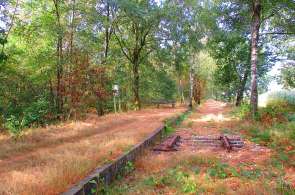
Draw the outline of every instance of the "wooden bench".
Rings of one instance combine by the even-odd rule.
[[[174,100],[155,100],[151,101],[151,103],[157,105],[157,108],[161,107],[160,106],[160,105],[171,104],[173,109],[174,108],[175,108],[176,101]]]

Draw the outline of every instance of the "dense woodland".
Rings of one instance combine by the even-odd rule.
[[[245,103],[250,103],[253,118],[257,115],[258,93],[266,92],[269,81],[276,79],[287,89],[295,88],[295,51],[295,2],[291,0],[177,0],[148,0],[1,0],[0,8],[0,129],[7,129],[13,134],[18,135],[24,128],[40,126],[62,120],[83,118],[85,113],[92,112],[102,115],[114,111],[112,85],[119,85],[120,92],[119,97],[122,111],[140,109],[148,105],[153,100],[175,100],[180,103],[197,104],[204,98],[213,98],[233,102],[238,106]],[[278,61],[282,64],[278,78],[272,78],[267,74]]]

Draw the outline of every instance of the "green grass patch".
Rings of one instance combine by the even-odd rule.
[[[171,134],[175,132],[175,128],[181,125],[182,122],[188,118],[188,116],[193,112],[189,111],[187,112],[186,112],[182,114],[175,119],[176,118],[166,120],[165,122],[165,126],[164,135],[166,136]]]

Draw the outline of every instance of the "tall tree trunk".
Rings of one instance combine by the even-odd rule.
[[[74,95],[74,86],[72,85],[73,77],[74,62],[75,58],[74,51],[74,43],[75,27],[76,7],[76,0],[71,0],[72,9],[71,12],[71,19],[69,24],[70,26],[69,48],[69,53],[68,51],[67,56],[68,58],[70,63],[68,64],[67,65],[66,70],[64,70],[64,74],[63,77],[65,81],[64,86],[66,91],[64,97],[64,102],[68,102],[69,113],[72,113],[72,110],[74,110],[74,99],[72,95],[73,93]],[[70,100],[70,101],[67,100],[71,99]]]
[[[107,16],[107,25],[105,29],[104,51],[104,58],[103,63],[106,63],[108,55],[109,49],[109,44],[113,30],[113,28],[111,24],[111,13],[109,1],[106,2]]]
[[[134,78],[133,83],[134,81],[133,85],[134,99],[134,103],[136,107],[136,109],[141,109],[141,105],[139,93],[139,63],[137,59],[137,58],[134,59],[133,68],[133,74]]]
[[[236,106],[240,106],[242,101],[243,101],[245,88],[249,75],[251,71],[251,69],[250,64],[248,67],[247,65],[245,72],[244,71],[244,76],[241,81],[240,84],[237,94],[236,101]]]
[[[193,65],[194,64],[190,63],[190,70],[189,74],[190,80],[190,89],[189,104],[189,108],[192,108],[193,104],[193,87],[194,83],[193,72]]]
[[[63,69],[62,65],[63,61],[63,39],[61,23],[61,18],[60,14],[59,5],[60,0],[53,0],[55,8],[56,19],[57,23],[58,31],[57,50],[57,87],[56,91],[57,91],[56,99],[57,109],[59,113],[62,113],[63,108],[62,85],[62,77]]]
[[[63,73],[62,60],[63,62],[62,57],[62,38],[60,37],[58,38],[57,49],[57,59],[58,57],[57,64],[57,108],[58,112],[62,113],[63,107],[63,97],[62,92],[63,88],[62,83],[62,75]]]
[[[200,77],[199,79],[197,74],[196,76],[195,74],[194,81],[194,100],[199,106],[201,102],[202,90],[202,86],[203,88],[201,81]]]
[[[240,106],[243,100],[245,87],[246,82],[247,78],[244,77],[243,80],[242,80],[237,93],[236,100],[236,104],[234,105],[239,106]]]
[[[180,103],[183,104],[184,103],[184,99],[183,86],[182,79],[180,78],[179,81],[179,89]],[[179,77],[182,77],[180,75],[179,75]]]
[[[51,106],[52,106],[56,105],[53,103],[55,103],[54,98],[55,100],[54,90],[51,78],[49,81],[49,85],[50,97],[50,102]]]
[[[252,9],[252,15],[251,34],[251,77],[252,75],[251,84],[251,114],[254,119],[257,113],[258,101],[257,80],[257,73],[258,53],[258,48],[259,34],[260,22],[261,8],[261,4],[260,0],[253,0]]]

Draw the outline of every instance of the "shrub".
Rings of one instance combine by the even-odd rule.
[[[246,178],[249,179],[258,179],[262,174],[260,169],[256,168],[252,170],[249,170],[241,168],[240,170],[240,174],[241,176]]]
[[[5,128],[5,124],[3,123],[5,123],[4,118],[1,114],[0,117],[0,131],[4,129]]]
[[[250,105],[248,104],[244,104],[246,103],[243,104],[235,109],[233,112],[233,114],[239,118],[244,119],[248,117],[250,112]]]
[[[25,109],[21,115],[17,114],[13,114],[6,118],[5,126],[8,130],[11,135],[15,136],[19,136],[21,132],[24,128],[30,127],[34,125],[43,125],[49,121],[50,120],[52,120],[52,118],[48,117],[50,112],[50,108],[49,103],[46,99],[42,98],[41,98],[34,102],[29,106]]]
[[[282,91],[273,92],[268,96],[267,105],[270,106],[276,106],[277,104],[277,109],[280,106],[286,107],[287,105],[290,108],[295,109],[295,91],[293,90],[280,90]]]
[[[224,163],[217,163],[217,164],[207,170],[207,174],[211,177],[219,178],[220,179],[224,179],[230,176],[229,167],[229,165]]]
[[[256,143],[265,145],[271,142],[272,140],[271,134],[269,130],[262,130],[255,128],[253,128],[248,131],[248,132],[251,137],[253,138],[250,140]]]
[[[47,118],[47,117],[50,112],[50,107],[49,103],[46,99],[42,98],[41,98],[34,102],[29,106],[29,107],[25,109],[23,119],[26,127],[28,127],[35,123],[39,125],[44,125],[48,119],[49,120],[51,119]]]
[[[288,102],[285,102],[280,100],[276,100],[268,103],[266,107],[260,109],[259,111],[259,115],[258,119],[265,124],[272,124],[275,122],[287,122],[288,120],[292,120],[292,115],[289,113],[294,111],[295,107],[289,105]]]
[[[295,122],[295,114],[293,113],[291,114],[287,114],[287,117],[288,121],[293,122]]]
[[[5,126],[8,130],[11,135],[15,136],[19,136],[21,132],[24,127],[24,123],[23,120],[19,120],[18,118],[13,115],[11,115],[6,121]]]

